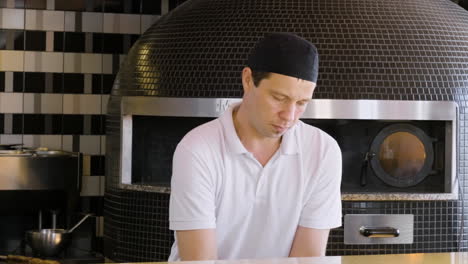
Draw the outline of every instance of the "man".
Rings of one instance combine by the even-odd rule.
[[[170,229],[175,231],[175,239],[169,261],[186,260],[234,259],[283,257],[324,256],[330,228],[341,226],[341,202],[340,193],[341,171],[341,152],[335,140],[322,131],[298,120],[312,97],[318,74],[318,54],[315,46],[306,40],[295,35],[286,33],[275,33],[268,35],[258,43],[249,57],[247,66],[242,70],[243,99],[240,104],[232,106],[219,118],[193,129],[179,143],[174,154],[170,204]]]

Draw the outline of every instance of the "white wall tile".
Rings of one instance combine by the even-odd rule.
[[[100,191],[100,195],[103,196],[104,196],[105,190],[105,176],[101,176],[103,177],[100,177],[100,187],[101,187]]]
[[[98,33],[103,31],[103,15],[102,13],[94,12],[83,12],[82,15],[82,32],[98,32]]]
[[[46,51],[53,52],[54,46],[54,32],[50,31],[47,31],[46,34]]]
[[[36,113],[34,112],[40,113],[40,105],[41,94],[33,93],[24,93],[23,96],[24,102],[23,100],[24,104],[23,112],[26,113]]]
[[[90,176],[90,174],[91,168],[90,170],[91,164],[91,156],[89,155],[82,155],[83,159],[82,165],[83,163],[82,171],[82,175],[85,176]]]
[[[31,72],[63,72],[63,53],[57,52],[41,52],[25,51],[25,65],[24,70]]]
[[[5,29],[24,29],[24,10],[22,9],[17,9],[1,8],[0,11],[0,28]]]
[[[80,196],[101,196],[100,192],[101,186],[101,177],[104,177],[102,176],[83,176],[82,179],[82,187],[81,191]]]
[[[23,143],[25,147],[35,148],[40,147],[46,147],[50,149],[61,149],[62,145],[62,136],[60,135],[23,135]]]
[[[24,51],[19,51],[1,50],[0,53],[0,71],[22,71],[24,70],[23,63],[24,55]]]
[[[92,94],[92,74],[84,74],[84,93],[88,94]]]
[[[64,31],[64,11],[60,11],[38,10],[26,9],[26,26],[25,24],[27,30],[34,30],[55,31]]]
[[[101,136],[101,150],[100,155],[105,155],[106,153],[106,136]]]
[[[75,17],[77,14],[76,12],[72,12],[66,11],[65,14],[65,21],[64,30],[67,31],[76,31],[75,26]]]
[[[113,72],[113,58],[111,54],[103,54],[103,60],[102,58],[103,64],[102,73],[107,74],[112,74]]]
[[[95,94],[63,94],[63,114],[101,114],[101,95]]]
[[[55,8],[55,0],[47,0],[46,3],[47,8],[46,6],[46,8],[49,10],[54,10]]]
[[[140,34],[141,29],[140,24],[140,15],[132,14],[120,14],[104,13],[104,21],[103,32],[106,33],[134,34]]]
[[[140,34],[142,34],[152,25],[162,16],[156,15],[142,15],[141,18],[141,25]]]
[[[98,216],[100,217],[96,217],[96,237],[103,237],[104,231],[104,217],[102,216]]]
[[[15,8],[15,0],[6,0],[6,7],[9,8]]]
[[[62,148],[63,150],[72,152],[73,150],[73,136],[71,135],[63,135],[62,138]]]
[[[13,92],[13,72],[5,72],[5,92]]]
[[[63,94],[49,94],[45,93],[41,94],[31,93],[24,93],[24,113],[30,113],[53,114],[61,114],[63,111],[62,103],[63,104]]]
[[[0,113],[22,113],[23,109],[23,94],[21,93],[0,93]]]
[[[0,137],[0,144],[20,144],[23,142],[22,135],[17,135],[15,134],[11,135],[1,134]]]
[[[101,136],[91,135],[80,135],[80,141],[79,152],[82,152],[83,154],[94,155],[100,155],[101,151]]]
[[[102,105],[101,114],[107,114],[107,109],[110,96],[111,95],[102,95],[102,100],[101,98]]]
[[[65,67],[64,68],[64,72],[69,73],[102,73],[102,54],[98,54],[76,53],[65,53],[64,62]]]
[[[161,14],[163,15],[169,12],[169,0],[162,0],[161,3]]]

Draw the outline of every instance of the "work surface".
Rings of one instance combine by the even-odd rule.
[[[203,261],[185,262],[183,263],[204,264],[388,264],[394,264],[392,263],[401,264],[447,264],[464,263],[468,264],[468,255],[467,251],[462,253],[425,253],[405,254],[383,255],[351,256],[337,256],[323,257],[301,258],[268,259],[248,260],[226,261]],[[161,263],[181,263],[179,262],[158,262]]]

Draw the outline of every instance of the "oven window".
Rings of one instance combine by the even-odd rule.
[[[415,125],[404,123],[387,125],[377,134],[373,141],[368,155],[371,157],[370,164],[377,177],[390,186],[401,187],[408,187],[413,186],[421,182],[428,176],[434,172],[432,168],[434,159],[433,144],[433,140],[421,129]]]
[[[415,177],[422,169],[427,156],[423,142],[416,136],[408,132],[397,132],[391,134],[385,138],[381,145],[378,157],[383,170],[392,177],[399,178]]]

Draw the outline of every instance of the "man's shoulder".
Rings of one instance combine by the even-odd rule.
[[[324,151],[331,148],[336,150],[337,148],[339,151],[339,146],[336,140],[330,135],[321,129],[309,124],[299,121],[297,128],[298,138],[302,141],[302,145],[311,145],[315,147],[311,148],[305,148],[312,151],[320,149]]]
[[[218,143],[219,139],[221,135],[222,129],[219,119],[218,118],[205,123],[198,126],[189,131],[182,139],[178,144],[188,148],[194,150],[204,146],[209,146],[209,145]]]

